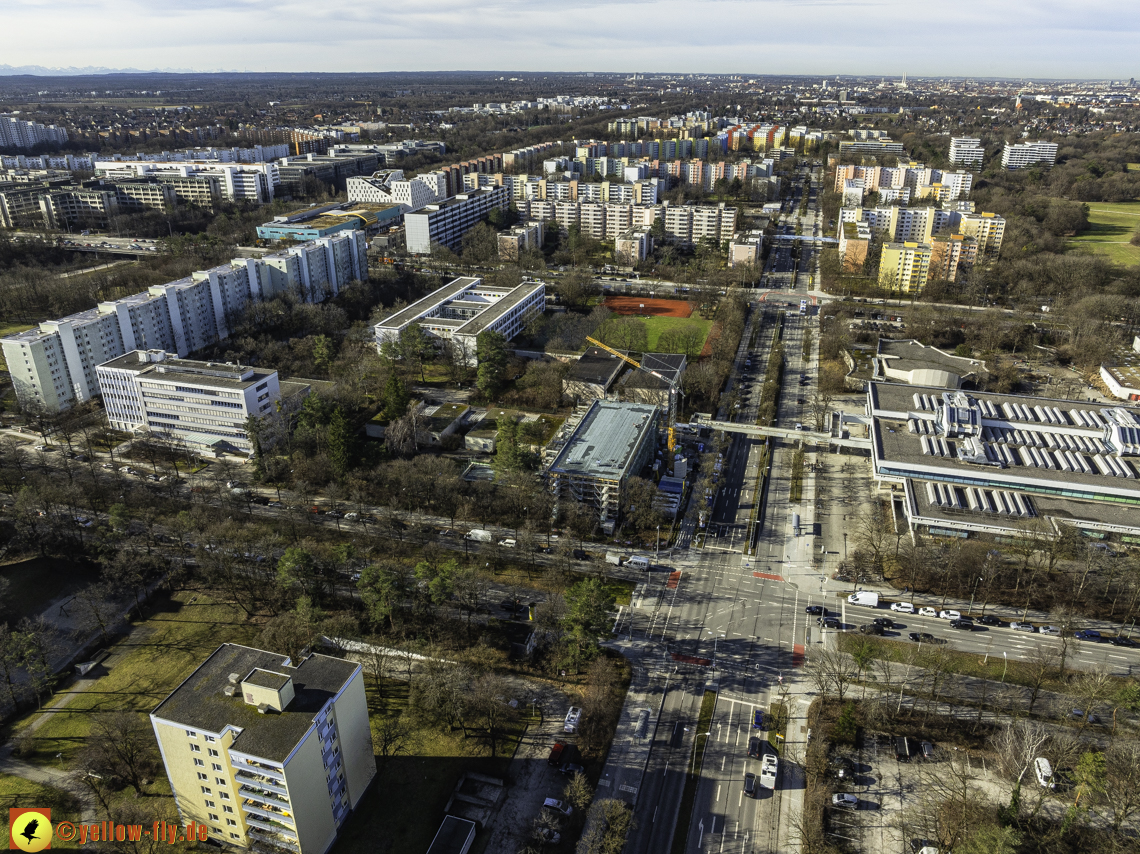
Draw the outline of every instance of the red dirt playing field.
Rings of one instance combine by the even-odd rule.
[[[625,315],[656,316],[666,316],[682,318],[689,318],[692,313],[692,307],[687,301],[649,298],[636,296],[609,296],[604,299],[605,306],[615,313]]]

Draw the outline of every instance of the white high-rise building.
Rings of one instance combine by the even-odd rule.
[[[62,144],[67,142],[68,137],[65,130],[54,125],[47,126],[35,122],[21,120],[13,116],[0,116],[0,147],[9,148],[31,148],[37,144],[42,143]]]
[[[1006,143],[1002,157],[1002,167],[1011,170],[1037,165],[1051,167],[1055,164],[1058,148],[1058,144],[1039,141],[1031,141],[1017,144]]]
[[[981,138],[953,137],[950,145],[949,162],[956,165],[982,167],[984,159],[984,150],[981,146]]]
[[[23,407],[56,412],[101,394],[95,367],[133,350],[160,350],[182,357],[228,337],[233,318],[253,300],[269,299],[287,291],[306,302],[319,302],[335,294],[352,281],[367,278],[366,240],[362,231],[347,231],[296,246],[256,259],[243,259],[167,283],[62,319],[42,322],[36,328],[0,339],[19,403]]]

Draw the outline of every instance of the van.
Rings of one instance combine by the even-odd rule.
[[[627,560],[626,565],[631,568],[644,571],[650,569],[650,562],[648,558],[643,556],[632,556]]]
[[[900,761],[908,761],[912,753],[910,740],[905,737],[898,736],[893,739],[896,757]]]
[[[565,743],[556,741],[552,747],[548,759],[548,764],[555,767],[560,767],[563,755],[567,747]]]
[[[868,592],[860,591],[850,595],[847,600],[849,604],[866,606],[874,608],[878,607],[879,601],[879,594],[876,592]]]
[[[605,556],[605,562],[612,565],[619,566],[621,565],[623,557],[620,552],[608,551]]]
[[[1038,757],[1034,761],[1035,776],[1040,786],[1051,790],[1055,789],[1055,782],[1053,778],[1053,772],[1050,761],[1043,757]]]
[[[581,711],[580,707],[571,707],[566,715],[564,723],[564,732],[574,734],[577,730],[581,715]]]

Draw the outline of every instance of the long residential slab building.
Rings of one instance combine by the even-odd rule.
[[[255,259],[244,258],[117,300],[103,302],[91,309],[61,319],[41,322],[36,328],[0,339],[19,403],[23,408],[57,412],[100,395],[96,367],[133,350],[159,350],[182,357],[229,337],[233,320],[249,303],[290,293],[303,302],[320,302],[339,293],[350,282],[367,278],[366,240],[363,232],[351,231],[315,240]]]

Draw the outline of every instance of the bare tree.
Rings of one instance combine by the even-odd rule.
[[[96,716],[80,764],[110,780],[117,780],[132,787],[140,796],[143,792],[143,787],[161,767],[153,732],[148,720],[140,713],[124,710]]]
[[[842,701],[851,683],[851,662],[849,656],[836,650],[824,649],[812,652],[805,665],[805,670],[809,678],[821,694],[834,694]]]

